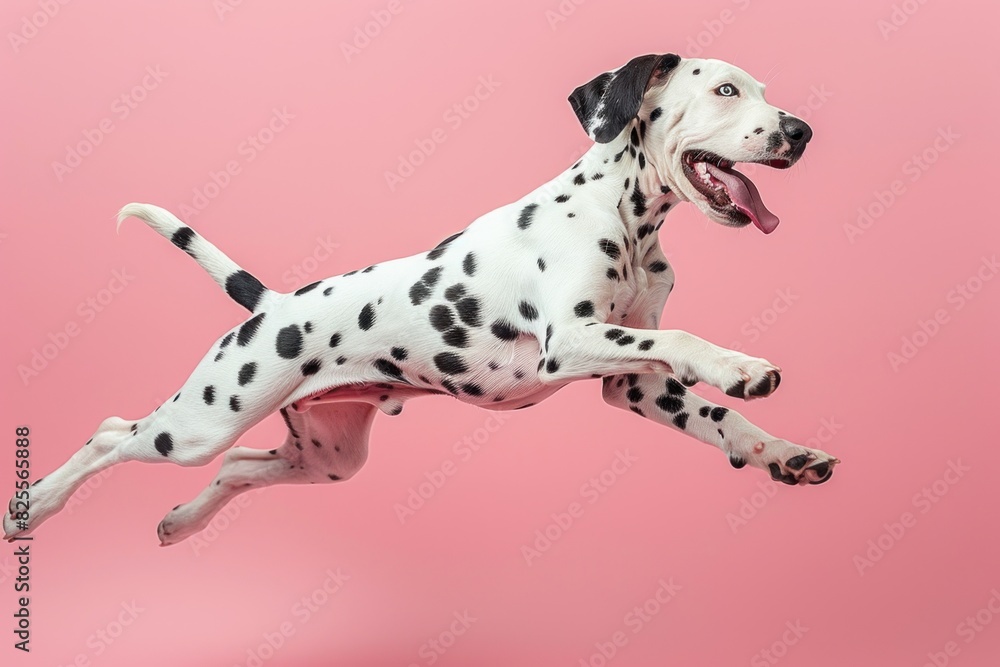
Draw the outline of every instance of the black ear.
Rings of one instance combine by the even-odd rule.
[[[568,99],[582,125],[592,139],[599,143],[607,143],[617,137],[639,110],[644,95],[652,79],[664,78],[680,61],[680,57],[674,54],[654,55],[650,54],[634,58],[619,69],[601,74],[591,81],[575,89]]]

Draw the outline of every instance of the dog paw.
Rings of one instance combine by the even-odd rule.
[[[746,400],[770,396],[778,387],[781,380],[780,369],[766,360],[736,353],[719,361],[719,382],[716,386],[728,395]]]
[[[161,520],[157,527],[157,534],[160,541],[160,546],[168,546],[178,543],[199,532],[207,526],[212,515],[204,516],[204,514],[198,511],[197,501],[176,506]]]
[[[736,448],[728,454],[732,465],[738,469],[750,464],[768,472],[773,480],[791,485],[818,484],[826,483],[832,477],[834,468],[841,460],[820,450],[809,449],[784,440],[761,440],[748,447]]]

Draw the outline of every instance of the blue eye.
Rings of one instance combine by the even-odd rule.
[[[715,91],[718,95],[727,97],[738,96],[739,92],[733,85],[728,83],[720,86]]]

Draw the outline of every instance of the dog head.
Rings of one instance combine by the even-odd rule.
[[[727,226],[742,227],[752,223],[767,234],[778,226],[778,218],[765,207],[752,180],[732,167],[739,162],[762,164],[779,169],[791,167],[801,156],[813,132],[805,122],[765,102],[764,86],[741,69],[722,61],[705,59],[683,59],[673,54],[640,56],[614,71],[606,72],[573,91],[568,99],[586,131],[597,143],[609,143],[621,137],[637,118],[647,160],[663,182],[680,197],[697,205],[709,219]]]

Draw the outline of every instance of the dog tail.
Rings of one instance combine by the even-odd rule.
[[[152,228],[188,254],[238,303],[250,311],[255,312],[263,302],[276,293],[267,288],[255,277],[243,269],[215,246],[167,210],[150,204],[130,203],[121,209],[117,218],[118,228],[127,217],[136,217],[144,221]]]

